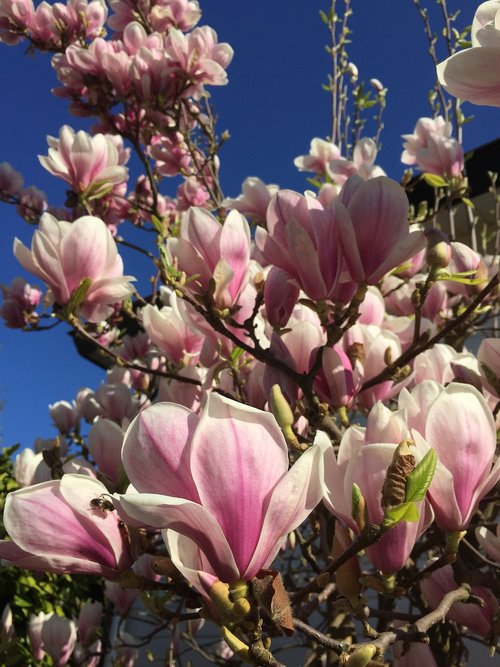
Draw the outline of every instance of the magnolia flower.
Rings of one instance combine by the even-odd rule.
[[[467,627],[473,632],[483,637],[487,637],[491,635],[499,607],[498,601],[492,591],[482,586],[472,585],[472,594],[483,600],[483,605],[460,602],[455,602],[447,613],[447,619]],[[429,578],[421,579],[420,586],[423,599],[431,609],[435,609],[440,603],[445,594],[456,589],[458,585],[454,577],[452,566],[447,565],[435,571]]]
[[[337,160],[341,159],[341,151],[334,143],[318,138],[311,139],[309,155],[301,156],[294,159],[294,165],[301,171],[310,171],[319,174],[324,174],[327,170],[328,164],[333,160]]]
[[[493,416],[482,394],[473,386],[452,382],[445,388],[429,380],[423,390],[410,393],[403,391],[400,397],[400,407],[407,407],[410,422],[424,437],[428,447],[435,449],[439,460],[428,494],[435,513],[437,525],[448,531],[461,531],[467,527],[481,500],[494,486],[500,478],[500,459],[494,462],[496,446],[496,430]]]
[[[324,493],[323,502],[331,513],[357,533],[364,527],[357,523],[352,514],[352,491],[354,483],[358,486],[366,502],[367,522],[378,524],[383,520],[384,514],[381,502],[383,485],[397,445],[407,437],[408,429],[402,412],[393,412],[378,402],[370,412],[366,429],[356,426],[348,428],[341,441],[337,456],[332,445],[326,447],[324,469]],[[396,572],[403,567],[412,550],[417,539],[432,522],[433,514],[428,501],[423,501],[420,505],[420,518],[418,522],[401,522],[384,534],[378,542],[367,549],[367,554],[375,567],[387,573]],[[415,456],[420,458],[420,453],[415,450]]]
[[[481,4],[477,9],[472,26],[471,35],[472,48],[466,49],[451,56],[437,66],[438,79],[450,94],[476,104],[494,106],[500,106],[500,0],[490,0]]]
[[[256,177],[247,177],[242,184],[242,193],[237,197],[233,199],[227,198],[223,200],[222,206],[239,211],[245,215],[260,220],[265,220],[267,208],[272,197],[279,189],[279,185],[270,184],[266,184],[260,179]]]
[[[49,152],[48,156],[38,156],[40,162],[49,172],[70,184],[74,191],[95,198],[101,197],[111,191],[114,186],[120,185],[128,179],[128,170],[123,164],[128,160],[129,152],[124,150],[120,139],[117,143],[117,138],[102,134],[90,135],[83,131],[76,132],[66,125],[61,128],[58,139],[54,137],[48,136]]]
[[[229,584],[253,578],[260,569],[269,566],[277,554],[285,536],[305,519],[321,498],[320,478],[321,447],[312,447],[288,470],[287,445],[274,417],[270,414],[211,393],[200,417],[184,407],[170,403],[159,403],[143,411],[131,424],[126,434],[123,451],[123,464],[136,493],[121,494],[115,502],[125,521],[163,529],[162,533],[173,562],[192,584],[208,598],[212,584],[218,579]]]
[[[348,178],[355,174],[359,175],[364,180],[368,180],[377,177],[386,175],[384,170],[375,163],[378,150],[376,143],[370,138],[361,138],[354,148],[352,161],[340,157],[340,155],[331,159],[327,166],[327,174],[338,184],[343,185]]]
[[[179,268],[188,275],[198,275],[196,282],[200,284],[204,290],[208,290],[212,280],[214,287],[212,295],[216,306],[220,308],[230,307],[235,305],[247,284],[250,258],[250,230],[244,217],[236,211],[231,211],[222,226],[209,212],[193,207],[186,212],[182,219],[180,235],[178,239],[171,238],[167,239],[167,253],[172,260],[176,258]]]
[[[114,579],[132,564],[128,541],[115,512],[109,512],[93,505],[91,501],[108,492],[106,487],[95,479],[79,474],[65,474],[61,480],[49,481],[12,492],[7,496],[4,514],[4,525],[11,539],[0,541],[0,558],[9,563],[37,571],[79,574],[92,574]]]
[[[405,140],[401,161],[408,165],[417,165],[422,171],[445,176],[456,176],[461,173],[464,165],[464,154],[463,149],[459,141],[452,137],[452,128],[451,123],[445,121],[442,115],[432,119],[425,117],[419,119],[412,134],[402,135]]]
[[[98,322],[109,316],[113,311],[113,306],[127,297],[134,291],[130,281],[135,279],[130,276],[123,276],[123,263],[111,234],[102,220],[91,216],[84,216],[72,223],[57,220],[51,214],[44,214],[32,240],[31,251],[16,238],[14,244],[14,254],[23,267],[46,282],[53,294],[55,301],[60,305],[67,305],[72,296],[85,280],[89,279],[90,283],[79,306],[80,313],[91,322]]]
[[[52,612],[46,614],[42,612],[37,615],[31,615],[29,623],[28,633],[32,644],[33,652],[33,657],[37,660],[43,659],[45,653],[49,655],[52,660],[53,667],[63,667],[67,664],[76,644],[77,634],[76,624],[71,620],[65,617],[56,615]]]

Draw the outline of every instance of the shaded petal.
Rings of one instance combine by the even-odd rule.
[[[250,579],[262,568],[268,567],[276,556],[285,536],[301,524],[321,500],[323,493],[322,483],[324,454],[331,445],[320,438],[316,444],[311,447],[303,454],[276,486],[272,494],[266,513],[259,540],[253,556],[244,575],[244,579]]]
[[[500,106],[500,48],[486,46],[468,49],[458,52],[437,66],[438,79],[450,94],[476,104],[494,106]]]
[[[168,528],[185,536],[194,542],[205,555],[214,571],[222,581],[229,582],[237,580],[239,576],[239,571],[227,540],[216,520],[206,508],[196,503],[186,500],[160,495],[143,493],[114,496],[114,502],[120,512],[124,512],[124,519],[131,518],[136,523],[162,529]]]

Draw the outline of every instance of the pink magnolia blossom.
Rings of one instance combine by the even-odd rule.
[[[318,174],[322,174],[326,173],[329,163],[333,160],[339,160],[341,157],[341,151],[336,145],[331,142],[319,138],[315,138],[311,140],[309,155],[296,157],[293,164],[301,171],[310,171]]]
[[[187,79],[190,84],[184,92],[196,98],[200,95],[204,85],[227,85],[227,75],[225,70],[229,65],[233,56],[233,50],[228,43],[217,43],[217,33],[207,25],[196,28],[188,34],[183,33],[175,28],[171,29],[165,40],[165,48],[169,56],[173,68],[178,68]]]
[[[374,178],[386,175],[382,168],[374,164],[378,151],[377,146],[373,140],[369,138],[361,138],[354,148],[352,161],[339,157],[334,158],[327,164],[327,172],[336,184],[343,185],[349,177],[355,174],[359,175],[364,181]]]
[[[369,286],[364,299],[359,308],[360,317],[357,321],[361,324],[374,324],[378,326],[381,326],[384,320],[386,309],[384,298],[380,290],[375,286]]]
[[[368,381],[383,371],[387,364],[388,357],[394,360],[400,356],[402,350],[400,341],[395,334],[376,325],[356,324],[347,331],[342,340],[344,351],[349,354],[351,347],[356,344],[361,346],[360,359],[363,381]],[[392,395],[396,389],[393,380],[387,380],[363,391],[357,395],[357,399],[363,406],[370,408],[379,400],[384,400]]]
[[[31,251],[16,238],[14,245],[14,254],[23,267],[46,282],[51,289],[55,300],[60,305],[66,305],[84,280],[90,279],[91,283],[79,308],[81,314],[91,322],[97,322],[106,318],[113,312],[113,306],[130,295],[134,291],[130,281],[135,279],[130,276],[123,276],[123,263],[110,232],[100,219],[90,216],[84,216],[71,223],[57,220],[49,214],[45,214],[33,236]]]
[[[51,473],[50,469],[44,461],[42,452],[35,453],[31,448],[26,448],[16,455],[13,466],[13,475],[20,487],[24,487],[51,480]]]
[[[321,498],[319,475],[322,448],[312,447],[288,470],[287,447],[280,430],[272,415],[211,393],[200,417],[176,404],[160,403],[144,411],[131,425],[126,435],[123,453],[123,463],[131,483],[138,492],[119,496],[116,503],[127,520],[163,529],[163,536],[172,559],[178,568],[199,591],[208,596],[211,585],[217,579],[230,584],[242,579],[248,581],[262,568],[268,567],[275,557],[286,535],[303,521]]]
[[[19,202],[16,209],[20,216],[30,223],[38,223],[40,217],[47,209],[47,198],[44,192],[33,186],[28,186],[20,191],[17,196]]]
[[[31,39],[42,49],[49,49],[66,45],[79,40],[92,39],[103,34],[103,27],[107,17],[107,8],[104,0],[93,0],[89,3],[85,0],[68,0],[67,4],[57,2],[52,5],[44,1],[39,4],[34,13],[30,18],[28,27]]]
[[[214,283],[213,300],[217,307],[223,308],[235,305],[247,284],[250,258],[250,232],[247,221],[236,211],[231,211],[222,226],[210,213],[199,208],[191,208],[184,214],[181,225],[180,235],[178,239],[171,238],[167,239],[167,252],[172,260],[176,258],[179,268],[188,275],[198,275],[197,281],[206,292],[209,288],[210,280]]]
[[[332,210],[323,208],[316,198],[308,194],[304,196],[289,190],[279,190],[272,199],[267,210],[267,231],[261,227],[257,227],[255,241],[266,262],[280,268],[293,278],[308,296],[313,299],[333,298],[340,278],[341,264],[339,243],[336,217]]]
[[[121,428],[114,422],[108,419],[100,418],[93,423],[88,435],[88,447],[90,454],[102,473],[115,483],[119,481],[121,466],[121,454],[124,434]]]
[[[284,327],[287,323],[299,298],[300,290],[296,282],[290,277],[288,273],[277,267],[272,267],[266,278],[264,286],[264,303],[267,320],[272,326],[279,326]]]
[[[496,396],[500,398],[500,340],[496,338],[486,338],[481,343],[477,355],[483,383],[486,389]]]
[[[124,150],[121,140],[117,137],[100,134],[92,136],[81,130],[75,133],[73,129],[66,125],[61,128],[58,139],[48,136],[49,152],[48,156],[39,156],[40,163],[51,173],[69,183],[75,192],[94,198],[101,197],[111,191],[114,187],[126,182],[128,175],[128,170],[124,165],[127,161],[129,152]]]
[[[93,507],[91,501],[108,492],[106,487],[95,479],[83,475],[65,474],[61,480],[46,482],[12,492],[7,496],[4,514],[4,523],[11,540],[0,541],[0,558],[12,564],[38,571],[46,571],[59,573],[90,574],[100,575],[112,579],[131,566],[132,562],[128,542],[116,513]]]
[[[467,627],[473,632],[483,637],[488,637],[492,633],[495,616],[500,608],[498,602],[492,591],[484,587],[472,585],[472,593],[484,601],[484,606],[461,602],[454,603],[447,614],[447,619]],[[430,608],[434,609],[438,606],[445,594],[456,589],[458,585],[454,578],[452,566],[447,565],[435,571],[429,578],[422,579],[420,586],[423,599]]]
[[[32,616],[30,620],[30,626],[31,634],[34,636],[39,634],[41,646],[36,648],[33,654],[39,654],[40,651],[49,655],[52,660],[54,667],[64,667],[68,662],[75,647],[77,636],[77,630],[74,621],[62,616],[61,617],[51,612],[47,614],[40,613],[38,616]],[[35,629],[36,625],[40,626]]]
[[[183,317],[183,311],[188,310],[189,304],[182,304],[180,309],[175,293],[171,293],[169,300],[171,304],[160,309],[148,303],[141,311],[144,329],[151,339],[166,356],[168,360],[176,364],[196,364],[204,341],[204,336],[189,325],[189,320]]]
[[[33,20],[35,10],[32,0],[0,0],[0,42],[10,45],[14,45],[25,38],[27,31]]]
[[[6,326],[12,328],[21,328],[25,326],[30,322],[36,321],[38,317],[34,310],[39,304],[42,297],[42,293],[40,289],[27,283],[24,279],[20,277],[13,279],[11,286],[2,285],[1,288],[3,295],[3,302],[0,308],[0,315],[5,321]]]
[[[23,177],[21,173],[16,171],[8,162],[2,162],[0,165],[0,194],[5,195],[16,195],[21,189],[23,185]],[[1,25],[1,18],[0,23]]]
[[[423,117],[419,119],[415,127],[413,134],[403,135],[404,142],[404,150],[400,160],[406,165],[417,165],[422,171],[445,176],[457,176],[462,172],[464,165],[464,151],[458,140],[452,137],[452,127],[450,123],[445,121],[441,115],[434,118]]]
[[[361,385],[363,377],[363,370],[360,362],[356,361],[353,368],[351,361],[340,345],[335,345],[333,348],[327,347],[323,350],[322,359],[322,365],[315,379],[314,386],[315,390],[321,398],[331,404],[334,408],[338,408],[342,406],[350,406],[355,396]]]
[[[383,176],[365,182],[358,176],[353,176],[346,183],[332,205],[338,225],[338,236],[345,264],[352,280],[369,284],[375,284],[389,271],[413,257],[418,251],[425,247],[425,236],[421,231],[409,232],[408,221],[408,201],[405,192],[397,182]]]
[[[49,405],[49,413],[56,427],[61,434],[65,434],[78,429],[80,416],[78,415],[75,403],[71,404],[66,401],[57,401],[56,403]]]
[[[498,27],[500,20],[500,3],[496,0],[490,0],[481,4],[476,11],[471,32],[472,47],[454,54],[437,66],[438,79],[450,94],[476,104],[494,106],[500,106],[500,31]]]
[[[144,0],[141,4],[141,11],[148,23],[156,32],[167,32],[171,27],[175,27],[183,31],[187,31],[193,28],[202,16],[198,0]],[[114,13],[108,21],[108,25],[119,35],[128,24],[136,19],[136,4],[131,0],[110,0],[109,4]]]
[[[274,194],[279,190],[279,186],[272,184],[266,184],[257,177],[247,177],[242,185],[242,193],[235,199],[227,198],[223,200],[222,205],[230,209],[234,209],[239,211],[245,215],[260,221],[265,221],[267,208]]]
[[[413,414],[411,419],[426,441],[422,445],[434,448],[439,460],[429,491],[429,498],[435,512],[437,525],[448,531],[461,531],[467,527],[481,500],[494,486],[500,478],[500,459],[494,462],[496,447],[496,430],[493,416],[482,394],[470,385],[452,382],[445,388],[435,383],[426,384],[424,391],[419,393],[416,403],[409,400],[408,394],[403,394],[402,405],[409,404]]]
[[[351,514],[352,500],[352,485],[356,483],[365,499],[369,522],[380,523],[384,515],[381,503],[381,490],[397,445],[409,435],[403,413],[394,413],[378,402],[370,412],[367,428],[355,426],[348,428],[341,441],[337,457],[331,444],[326,450],[324,468],[324,502],[329,511],[357,533],[360,529]],[[384,534],[378,542],[367,549],[367,554],[376,568],[388,573],[396,572],[403,567],[412,550],[417,539],[432,522],[433,514],[428,502],[424,501],[420,505],[420,518],[418,522],[401,522]],[[415,449],[415,457],[420,458],[419,452]]]

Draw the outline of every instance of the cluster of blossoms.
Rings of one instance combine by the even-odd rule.
[[[10,45],[27,38],[35,48],[55,52],[52,62],[62,85],[55,94],[70,100],[73,114],[99,118],[91,133],[64,126],[39,162],[69,188],[65,209],[48,208],[10,165],[0,164],[0,196],[37,227],[29,248],[16,238],[13,252],[23,268],[43,283],[45,291],[18,278],[3,288],[2,316],[9,327],[36,330],[46,320],[66,323],[108,368],[105,383],[48,407],[58,436],[17,453],[4,505],[0,549],[1,563],[48,575],[102,577],[106,583],[63,610],[58,604],[24,619],[33,660],[97,667],[111,648],[116,666],[137,664],[140,652],[108,616],[127,617],[141,595],[156,623],[171,623],[172,661],[182,639],[197,650],[195,636],[206,618],[219,625],[224,642],[210,654],[218,661],[236,657],[250,664],[279,665],[270,651],[271,636],[299,631],[314,639],[310,658],[325,664],[327,650],[336,650],[343,665],[367,665],[393,644],[392,665],[436,664],[437,652],[462,625],[496,650],[498,633],[500,536],[493,531],[500,466],[497,450],[500,396],[500,339],[484,336],[475,355],[463,340],[498,311],[498,257],[450,237],[439,227],[439,201],[427,217],[412,213],[404,188],[376,165],[377,141],[365,136],[344,151],[331,140],[313,139],[309,155],[294,160],[298,170],[314,172],[317,191],[294,192],[247,177],[239,197],[224,198],[219,181],[219,145],[204,87],[225,84],[232,51],[209,27],[197,27],[201,8],[193,0],[112,0],[110,19],[102,2],[41,5],[5,0],[0,3],[0,39]],[[463,187],[464,153],[448,121],[438,115],[418,120],[414,134],[405,135],[402,162]],[[154,233],[155,247],[139,250],[152,259],[152,294],[137,294],[118,250],[125,221]],[[407,597],[416,612],[400,629],[396,611],[387,634],[370,627],[365,593],[372,588],[392,609],[394,597]],[[494,23],[500,1],[480,6],[473,28],[473,51],[498,37]],[[0,655],[16,655],[14,612],[5,606],[0,633]],[[329,629],[340,623],[345,643],[309,626],[319,614]],[[439,68],[447,86],[458,61],[478,58],[464,51]],[[129,165],[134,152],[146,169],[129,190]],[[352,618],[362,619],[374,641],[358,643]],[[443,619],[447,632],[421,645],[422,634]],[[174,198],[160,192],[164,177],[181,178]],[[458,665],[462,656],[457,648],[448,664]],[[355,83],[359,74],[351,62],[347,71]],[[180,623],[196,621],[181,634]],[[105,39],[104,23],[115,33]]]

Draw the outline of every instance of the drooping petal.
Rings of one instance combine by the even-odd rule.
[[[205,507],[191,501],[161,495],[146,493],[137,494],[130,493],[115,497],[115,504],[120,512],[123,511],[124,520],[131,519],[140,524],[162,529],[168,528],[185,536],[192,540],[205,555],[214,571],[221,580],[229,582],[237,580],[239,576],[239,571],[227,539],[214,517]]]

